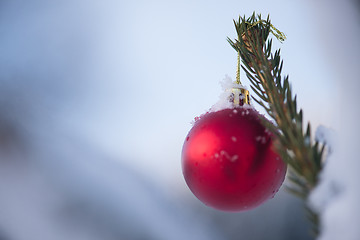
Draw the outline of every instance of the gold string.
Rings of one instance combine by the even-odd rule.
[[[270,23],[270,32],[281,42],[282,42],[286,39],[286,35],[282,32],[280,31],[274,26]],[[264,20],[259,20],[253,23],[247,22],[245,22],[251,26],[246,29],[249,29],[257,25],[258,24],[268,23]]]
[[[270,23],[270,32],[281,42],[285,41],[286,39],[286,35],[282,32],[278,30],[275,26]],[[240,57],[240,52],[238,52],[237,61],[237,67],[236,78],[236,82],[237,84],[241,84],[240,77],[240,70],[241,66]],[[267,21],[263,20],[259,20],[253,23],[247,22],[245,22],[251,26],[247,28],[248,30],[257,25],[258,24],[267,24]]]
[[[237,67],[236,78],[236,82],[237,84],[241,84],[240,77],[240,69],[241,65],[240,58],[240,53],[238,50],[237,61]]]

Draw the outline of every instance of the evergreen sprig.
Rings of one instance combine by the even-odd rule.
[[[311,191],[317,184],[320,172],[323,166],[322,160],[325,146],[312,139],[310,122],[304,130],[303,125],[303,111],[297,109],[297,97],[293,95],[289,80],[289,76],[282,77],[282,71],[283,61],[280,57],[280,48],[272,54],[272,39],[268,40],[269,34],[274,28],[278,34],[280,32],[272,26],[268,15],[266,20],[261,19],[261,15],[256,16],[254,12],[250,18],[239,17],[239,20],[234,22],[238,37],[234,42],[228,37],[229,44],[237,51],[241,58],[243,65],[242,67],[251,83],[251,88],[257,97],[253,97],[253,100],[263,107],[276,124],[275,125],[264,122],[269,130],[276,136],[275,146],[277,151],[290,168],[288,176],[291,183],[287,188],[291,192],[295,194],[304,200],[307,199]],[[313,233],[318,234],[319,219],[316,213],[309,208],[307,208],[308,215],[313,224]],[[274,35],[279,38],[275,33]]]

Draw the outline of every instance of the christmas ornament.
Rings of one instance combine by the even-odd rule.
[[[240,88],[233,88],[228,100],[232,102],[232,107],[213,112],[209,112],[197,119],[187,136],[182,151],[182,165],[184,177],[189,188],[197,198],[207,205],[217,209],[229,211],[238,211],[251,209],[273,197],[280,187],[284,179],[287,167],[274,150],[272,135],[262,124],[263,117],[256,110],[249,106],[249,95],[248,90]]]
[[[252,82],[258,90],[262,91],[259,87],[259,83],[266,81],[263,77],[265,72],[269,73],[268,69],[273,69],[271,61],[257,59],[258,56],[265,56],[265,53],[260,53],[264,47],[264,43],[270,31],[282,42],[286,36],[268,22],[260,19],[257,22],[254,16],[241,24],[234,21],[239,38],[234,42],[228,38],[229,43],[238,53],[238,59],[236,81],[226,88],[221,101],[207,113],[196,119],[193,127],[188,134],[184,143],[182,151],[182,167],[185,180],[190,189],[198,199],[207,205],[217,209],[228,211],[237,211],[248,210],[256,207],[273,197],[280,187],[285,177],[287,167],[275,150],[274,142],[276,141],[275,136],[264,125],[271,127],[271,123],[250,106],[250,98],[249,91],[242,86],[240,80],[240,51],[246,51],[247,55],[242,54],[246,67],[251,69],[246,74],[251,77],[250,72],[261,71],[257,79],[252,76]],[[269,64],[266,69],[263,64]],[[265,27],[268,31],[261,31]],[[266,95],[261,97],[266,100]]]

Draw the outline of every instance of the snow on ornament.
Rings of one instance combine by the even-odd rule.
[[[274,151],[274,136],[263,126],[264,116],[260,115],[250,104],[250,98],[249,91],[239,84],[230,81],[231,85],[227,84],[221,100],[210,109],[210,111],[196,119],[185,140],[182,151],[182,168],[185,181],[194,195],[205,204],[216,209],[227,211],[240,211],[253,209],[273,197],[284,181],[287,167],[278,154]]]

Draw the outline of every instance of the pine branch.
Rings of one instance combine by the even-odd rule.
[[[276,136],[276,147],[277,151],[290,168],[289,179],[292,183],[287,189],[304,200],[307,199],[311,191],[317,184],[319,174],[323,166],[322,159],[325,146],[316,141],[312,141],[310,123],[308,123],[305,132],[303,126],[303,111],[297,109],[297,101],[292,92],[288,76],[282,77],[282,70],[283,62],[280,57],[280,49],[272,53],[272,39],[268,40],[269,33],[273,33],[281,42],[286,37],[272,25],[268,15],[267,20],[262,20],[260,15],[256,16],[255,12],[250,18],[240,17],[238,21],[234,21],[235,27],[237,32],[238,38],[233,41],[229,38],[227,39],[230,44],[240,55],[243,64],[242,68],[245,72],[251,84],[251,88],[257,97],[253,97],[253,100],[263,107],[268,114],[276,123],[277,125],[267,124],[268,129]],[[307,207],[308,215],[313,224],[313,233],[318,234],[319,219],[316,213]]]

